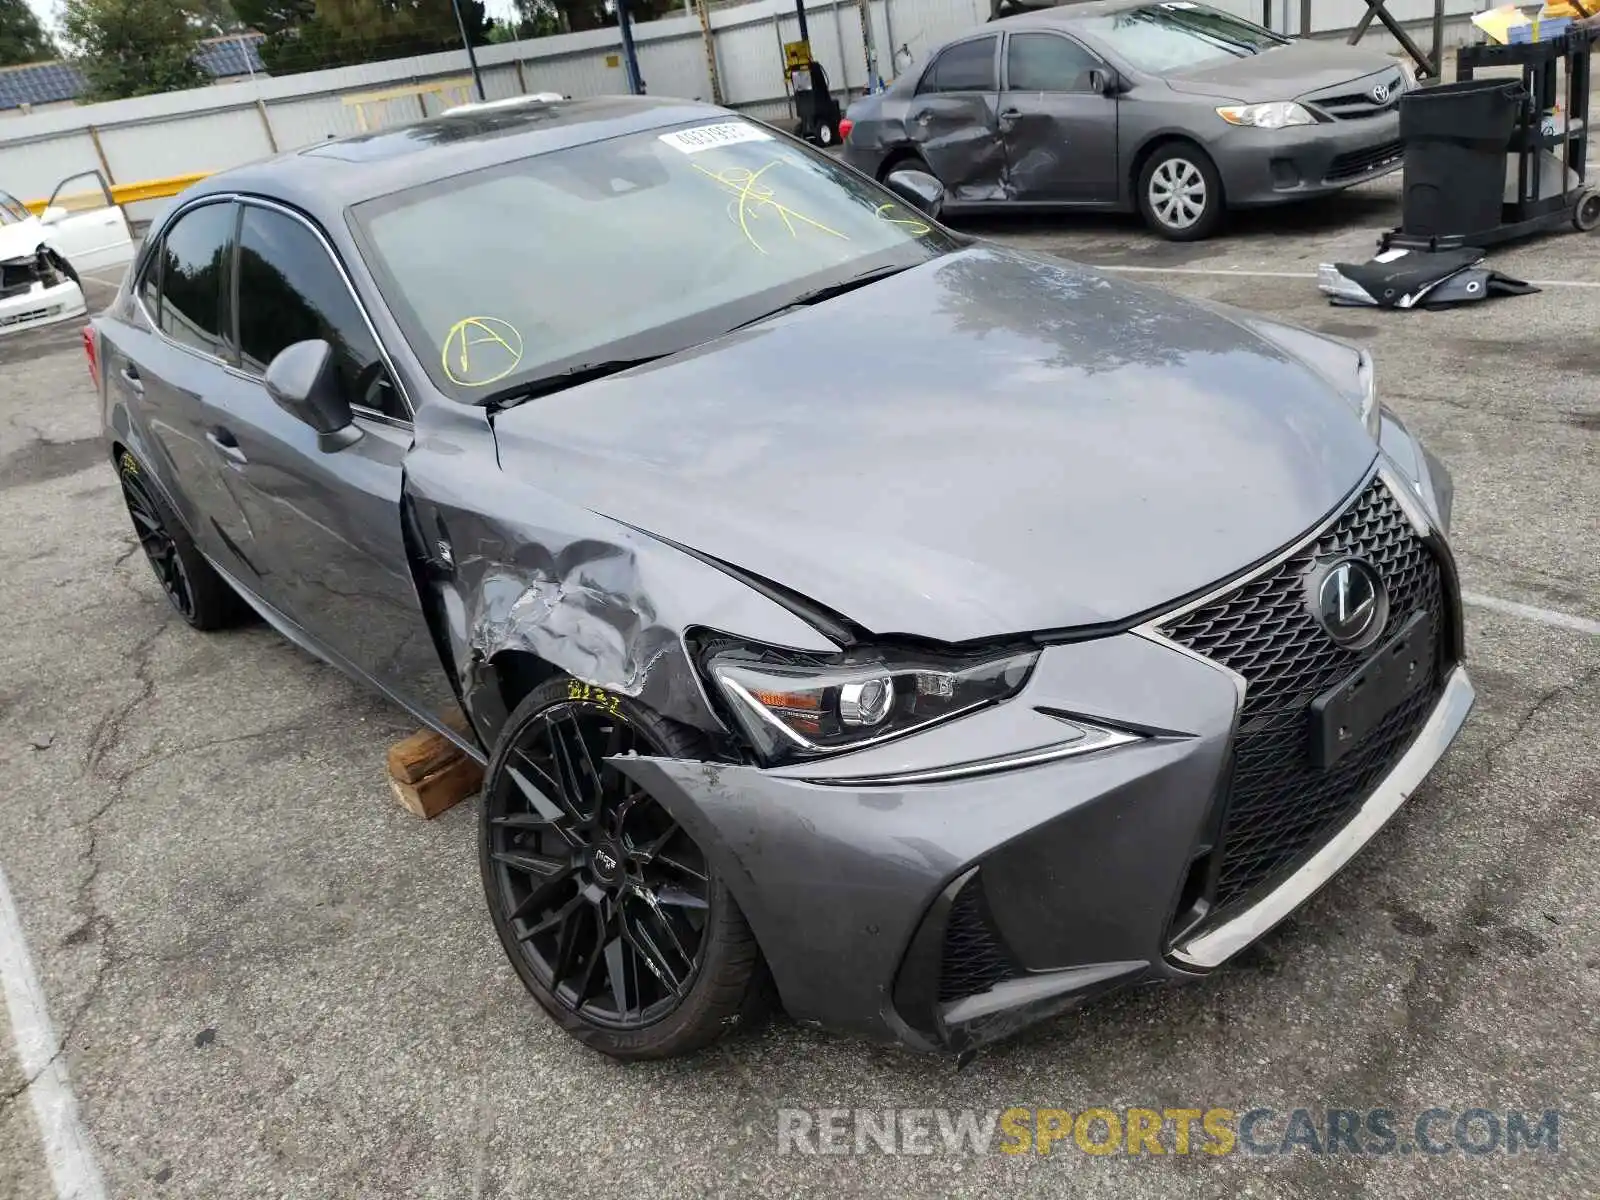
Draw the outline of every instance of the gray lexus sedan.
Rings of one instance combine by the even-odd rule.
[[[1227,209],[1277,204],[1333,192],[1396,170],[1402,161],[1397,104],[1411,77],[1387,54],[1334,42],[1293,40],[1190,0],[1100,0],[1004,17],[949,42],[896,80],[888,91],[856,101],[842,126],[844,160],[877,179],[905,166],[931,172],[949,188],[951,209],[1013,206],[1138,211],[1155,232],[1173,240],[1199,240],[1216,232]]]
[[[210,178],[176,200],[85,343],[132,526],[175,610],[197,630],[217,630],[253,613],[486,762],[478,844],[489,915],[513,968],[551,1018],[591,1047],[621,1058],[660,1057],[700,1048],[776,1000],[800,1021],[958,1054],[1115,987],[1199,978],[1270,929],[1330,879],[1404,803],[1456,735],[1469,710],[1446,472],[1380,404],[1368,354],[1303,330],[972,241],[940,225],[938,181],[904,171],[882,186],[766,126],[697,102],[621,97],[462,113],[318,146]]]

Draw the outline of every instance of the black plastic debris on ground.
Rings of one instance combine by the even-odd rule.
[[[1335,263],[1318,266],[1318,285],[1333,305],[1407,309],[1441,307],[1483,300],[1492,296],[1533,294],[1540,288],[1485,267],[1483,249],[1464,247],[1427,252],[1391,249],[1362,264]]]

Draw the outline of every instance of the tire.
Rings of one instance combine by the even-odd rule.
[[[890,174],[897,170],[906,169],[920,171],[930,175],[935,174],[921,157],[915,154],[900,154],[890,158],[879,170],[878,179],[880,183],[885,182]]]
[[[116,461],[126,506],[140,545],[169,602],[182,618],[196,630],[211,631],[238,625],[249,619],[252,611],[202,556],[157,489],[147,482],[143,468],[130,452],[123,450]]]
[[[1600,192],[1588,191],[1580,196],[1573,210],[1573,224],[1579,232],[1588,232],[1600,225]]]
[[[694,1053],[763,1013],[769,994],[757,942],[734,898],[704,853],[659,803],[602,760],[611,753],[710,758],[704,737],[666,720],[635,701],[559,675],[534,689],[509,716],[488,766],[480,805],[479,859],[489,912],[503,948],[523,984],[555,1022],[589,1048],[621,1060],[660,1059]]]
[[[1199,241],[1212,236],[1220,226],[1225,212],[1225,198],[1221,179],[1212,161],[1199,147],[1187,142],[1171,142],[1157,148],[1141,169],[1137,183],[1137,199],[1140,212],[1147,224],[1162,237],[1174,241]]]
[[[839,141],[837,125],[832,122],[824,122],[818,127],[816,140],[818,145],[824,148],[834,147]]]

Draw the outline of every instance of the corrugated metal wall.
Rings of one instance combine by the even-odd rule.
[[[115,183],[223,169],[285,150],[360,131],[360,114],[348,99],[360,93],[460,79],[468,72],[464,53],[447,53],[278,78],[271,77],[136,99],[0,119],[0,188],[27,200],[44,199],[65,176],[108,166]],[[716,57],[724,102],[757,116],[777,120],[789,113],[781,43],[799,38],[793,0],[759,0],[711,12]],[[577,97],[622,92],[626,87],[617,31],[606,29],[480,48],[485,90],[491,99],[546,89]],[[919,62],[940,42],[988,18],[989,0],[869,0],[880,75],[892,79],[901,47]],[[641,71],[650,94],[710,99],[712,91],[699,19],[679,16],[635,26]],[[858,0],[806,0],[811,44],[836,90],[860,91],[868,85]],[[1315,32],[1353,28],[1365,11],[1364,0],[1314,0]],[[408,97],[365,107],[368,123],[411,121],[441,103]],[[1298,34],[1302,0],[1272,0],[1272,28]],[[1431,15],[1433,0],[1388,0],[1401,20],[1423,20]],[[1226,10],[1260,21],[1262,0],[1210,0]],[[1448,0],[1449,11],[1458,17],[1484,7],[1474,0]],[[1387,47],[1387,39],[1375,32],[1374,45]],[[90,133],[98,134],[104,165]]]

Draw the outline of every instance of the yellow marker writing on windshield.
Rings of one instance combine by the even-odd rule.
[[[508,322],[494,317],[471,316],[457,321],[449,330],[442,346],[442,364],[445,375],[451,382],[463,387],[483,387],[505,378],[514,372],[522,360],[524,345],[521,333]]]
[[[777,201],[775,190],[768,184],[761,182],[761,177],[779,162],[775,160],[756,170],[741,167],[727,168],[716,173],[694,163],[695,169],[735,194],[738,206],[737,216],[740,227],[746,238],[759,253],[767,252],[752,233],[749,223],[752,218],[758,219],[761,212],[772,211],[782,220],[791,236],[797,235],[797,221],[837,238],[849,240],[847,236]]]
[[[932,228],[926,222],[912,218],[895,217],[886,215],[899,206],[891,202],[879,205],[875,210],[875,215],[888,223],[904,226],[914,236],[920,236],[929,232]]]

